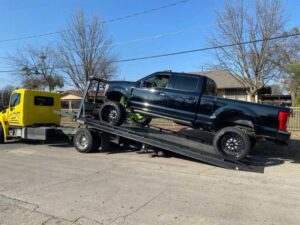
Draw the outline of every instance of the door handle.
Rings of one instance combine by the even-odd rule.
[[[195,100],[195,97],[192,96],[188,96],[187,99],[190,100]]]
[[[165,96],[167,95],[163,92],[159,92],[159,95],[164,97]]]

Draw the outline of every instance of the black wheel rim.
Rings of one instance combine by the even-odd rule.
[[[104,120],[110,124],[114,123],[117,119],[118,117],[118,113],[116,109],[112,106],[107,106],[104,111]]]
[[[235,133],[228,132],[230,133],[225,133],[221,138],[219,142],[219,146],[222,152],[226,155],[233,157],[239,157],[243,152],[245,148],[245,144],[241,136]]]

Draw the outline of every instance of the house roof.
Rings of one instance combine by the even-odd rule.
[[[65,91],[62,93],[61,94],[62,97],[69,95],[73,95],[78,97],[82,97],[82,92],[81,91],[73,90],[67,90],[69,91]]]
[[[216,82],[218,89],[238,88],[245,88],[245,85],[233,75],[226,71],[205,71],[203,72],[195,72],[191,73],[194,74],[203,75],[208,77]]]
[[[73,90],[69,90],[67,91],[66,91],[62,93],[61,94],[61,99],[64,100],[79,100],[81,99],[83,95],[81,91]],[[89,96],[91,97],[95,96],[95,91],[89,91]],[[102,97],[104,96],[104,93],[102,92],[98,92],[97,96]]]

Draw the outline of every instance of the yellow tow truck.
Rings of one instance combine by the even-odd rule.
[[[1,112],[0,113],[0,145],[11,139],[46,140],[48,132],[55,130],[61,130],[65,133],[73,133],[73,128],[64,128],[60,127],[61,118],[59,114],[55,112],[62,110],[61,109],[60,93],[56,92],[49,92],[26,89],[16,89],[11,94],[8,108]]]

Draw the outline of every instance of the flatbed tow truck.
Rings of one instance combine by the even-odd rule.
[[[257,170],[251,165],[251,161],[247,158],[241,161],[231,159],[227,159],[217,154],[212,145],[205,136],[199,135],[192,135],[187,132],[177,132],[149,125],[146,127],[138,127],[129,123],[125,123],[121,126],[113,126],[99,120],[99,110],[103,102],[103,98],[100,93],[104,90],[106,81],[92,77],[88,82],[77,115],[66,115],[72,118],[80,124],[80,128],[64,127],[60,126],[60,117],[65,115],[60,112],[60,93],[38,91],[25,89],[18,89],[13,92],[10,99],[10,104],[8,108],[0,113],[0,144],[4,144],[7,140],[31,140],[48,141],[52,136],[61,137],[68,137],[73,140],[74,145],[77,150],[82,153],[88,153],[97,150],[108,151],[112,142],[123,145],[140,147],[143,151],[147,150],[158,153],[163,152],[172,152],[193,159],[221,167],[231,169],[247,171]]]
[[[146,127],[139,127],[126,123],[121,126],[113,126],[101,121],[97,117],[99,114],[99,109],[101,106],[101,101],[98,94],[100,90],[103,90],[105,81],[95,78],[91,78],[86,87],[80,106],[78,113],[76,116],[75,121],[79,122],[84,127],[76,130],[73,142],[75,147],[79,152],[84,153],[95,151],[95,149],[101,149],[101,151],[108,151],[112,142],[119,144],[135,143],[142,149],[150,149],[156,152],[164,151],[171,152],[193,159],[223,168],[246,171],[252,171],[257,170],[247,158],[241,161],[231,159],[227,159],[218,155],[209,141],[204,140],[203,136],[189,135],[189,132],[177,132],[149,125]]]

